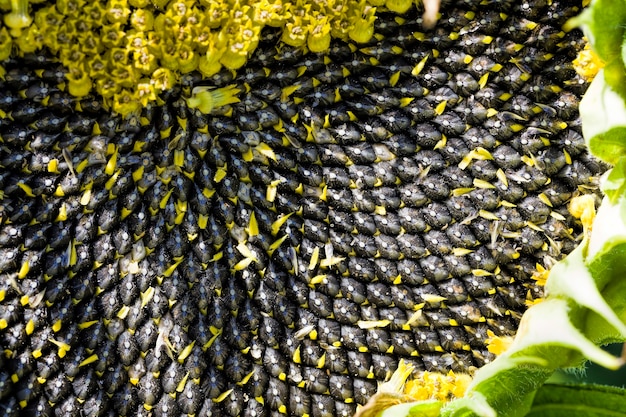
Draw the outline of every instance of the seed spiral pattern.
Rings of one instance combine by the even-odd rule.
[[[108,416],[350,416],[404,358],[418,370],[469,372],[492,359],[485,345],[488,329],[499,335],[513,335],[526,303],[542,294],[531,278],[537,264],[548,265],[574,248],[580,228],[567,212],[567,201],[577,193],[594,191],[593,178],[607,169],[586,153],[577,116],[578,100],[586,86],[570,66],[582,44],[580,32],[562,33],[561,24],[580,11],[573,1],[504,1],[445,1],[437,28],[423,33],[420,14],[378,14],[376,40],[364,46],[334,40],[327,54],[309,54],[279,43],[280,33],[267,28],[252,58],[236,74],[225,70],[205,81],[197,72],[182,76],[181,85],[161,95],[162,105],[149,104],[139,116],[124,119],[107,112],[98,97],[74,98],[63,89],[66,71],[43,53],[7,59],[0,91],[0,277],[0,407],[5,415]],[[216,108],[208,116],[188,106],[188,97],[196,86],[238,89],[239,102]]]

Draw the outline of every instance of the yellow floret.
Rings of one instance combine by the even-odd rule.
[[[164,68],[160,68],[153,72],[151,79],[151,83],[154,87],[155,91],[158,93],[165,91],[173,87],[176,79],[174,75],[170,70]]]
[[[448,401],[453,398],[459,398],[463,396],[467,387],[471,381],[471,377],[466,374],[456,374],[451,371],[447,374],[426,371],[420,373],[417,377],[406,382],[404,392],[409,395],[417,401],[433,399],[441,401]]]
[[[12,44],[12,40],[5,26],[0,31],[0,60],[4,60],[8,58],[11,53]]]
[[[319,16],[319,20],[316,21],[309,31],[309,35],[307,39],[307,45],[310,51],[316,53],[322,52],[328,49],[330,45],[331,38],[330,31],[330,25],[327,17],[323,16]]]
[[[11,0],[11,12],[4,15],[4,22],[11,30],[11,35],[15,37],[20,36],[22,29],[27,28],[32,22],[32,18],[28,12],[28,8],[29,4],[28,0]]]
[[[32,53],[42,48],[43,44],[43,36],[35,25],[32,25],[23,30],[22,29],[20,36],[15,39],[15,43],[18,47],[21,53]]]
[[[254,21],[262,25],[267,25],[273,27],[279,27],[283,26],[285,21],[291,18],[291,13],[286,12],[286,9],[281,0],[277,0],[274,2],[270,2],[267,0],[261,0],[255,4],[253,18]]]
[[[173,71],[177,71],[179,66],[177,52],[177,46],[172,42],[164,42],[161,46],[161,65],[166,68]]]
[[[213,75],[219,72],[222,66],[220,60],[225,51],[226,47],[225,45],[220,45],[216,42],[211,42],[207,51],[205,55],[200,58],[199,62],[198,69],[204,76],[208,77]],[[211,38],[216,38],[218,37],[210,33]]]
[[[199,59],[198,55],[191,47],[187,45],[183,45],[178,52],[178,57],[179,69],[182,74],[188,73],[194,71],[198,67]]]
[[[104,77],[107,73],[107,67],[106,63],[101,56],[96,56],[86,63],[86,70],[88,71],[89,75],[92,79],[99,79]]]
[[[156,100],[156,95],[153,87],[148,81],[144,80],[144,82],[138,83],[138,89],[137,87],[139,101],[141,102],[142,106],[146,107],[148,103]]]
[[[117,23],[124,24],[126,23],[130,14],[130,10],[128,6],[128,2],[125,0],[109,0],[107,4],[106,16],[109,23],[113,24]]]
[[[88,95],[92,87],[92,81],[88,74],[85,70],[78,68],[72,68],[66,76],[68,80],[68,89],[70,93],[74,96],[78,97],[82,97]]]
[[[503,336],[498,336],[490,330],[487,331],[488,339],[486,340],[488,351],[496,355],[500,355],[509,348],[513,341],[513,337]]]
[[[221,31],[218,36],[219,42],[227,45],[219,62],[229,69],[235,70],[243,66],[247,60],[249,53],[255,49],[259,40],[258,33],[255,29],[251,20],[247,20],[236,25],[229,25]]]
[[[120,86],[116,83],[118,82],[107,73],[103,78],[98,79],[95,83],[97,91],[104,99],[111,98],[120,91]]]
[[[137,95],[137,94],[129,90],[124,89],[119,93],[114,95],[112,107],[113,111],[122,115],[127,115],[132,114],[136,112],[141,109],[141,104]]]
[[[133,52],[133,62],[134,68],[143,74],[152,74],[158,67],[157,61],[155,56],[149,52],[148,48],[143,47],[138,49]]]
[[[298,16],[293,21],[286,24],[281,40],[286,44],[291,46],[298,47],[302,46],[306,43],[308,32],[306,25]]]
[[[584,233],[587,237],[590,234],[596,213],[595,206],[595,200],[593,195],[581,195],[573,198],[570,202],[569,207],[569,211],[572,216],[580,219],[583,226]]]
[[[140,9],[136,9],[133,13],[131,17],[131,25],[135,28],[140,31],[149,31],[153,29],[154,23],[154,16],[150,10]]]
[[[192,96],[186,100],[189,107],[199,109],[202,113],[209,114],[215,109],[229,104],[236,103],[240,101],[236,96],[240,91],[234,84],[226,87],[216,89],[212,89],[209,87],[197,87],[193,89]]]
[[[413,4],[413,0],[386,0],[385,5],[388,9],[396,13],[400,13],[401,14],[406,12],[410,9]]]
[[[351,30],[349,32],[349,37],[356,42],[361,43],[368,42],[372,37],[374,33],[374,23],[376,19],[375,13],[377,8],[366,5],[364,1],[361,1],[356,10],[362,10],[355,15],[352,20]]]
[[[576,58],[573,62],[574,68],[576,72],[588,81],[591,81],[599,71],[599,70],[603,68],[605,64],[591,48],[589,44],[587,43],[582,51],[579,52]]]

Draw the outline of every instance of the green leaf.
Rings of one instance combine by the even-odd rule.
[[[626,390],[620,388],[589,385],[545,385],[536,394],[531,410],[526,417],[623,417],[626,409]]]
[[[583,254],[586,249],[585,242],[568,255],[565,259],[558,263],[552,268],[550,278],[546,285],[546,291],[553,297],[558,297],[572,301],[579,306],[583,306],[593,311],[600,316],[618,332],[622,338],[626,339],[626,327],[605,300],[598,287],[598,283],[584,262]],[[583,351],[588,358],[593,358],[591,351]],[[609,367],[609,362],[603,363],[604,366]],[[596,360],[603,358],[601,354]]]
[[[625,195],[626,191],[626,158],[621,158],[605,178],[605,179],[602,185],[602,190],[612,203],[615,204],[618,200],[620,196]]]
[[[582,26],[595,51],[604,62],[609,63],[617,59],[621,59],[621,50],[624,39],[624,35],[626,18],[626,8],[623,0],[595,0],[589,8],[577,18],[574,18],[568,26],[578,25]]]
[[[597,255],[588,264],[589,269],[596,280],[601,286],[601,292],[607,302],[622,321],[626,321],[626,286],[624,262],[626,258],[626,236],[612,236],[604,242],[604,250]],[[608,324],[603,318],[593,314],[588,317],[584,327],[589,338],[596,343],[603,344],[614,342],[624,342],[623,338],[618,331]],[[622,223],[618,220],[612,222],[608,221],[606,225]]]
[[[583,135],[586,139],[592,153],[601,159],[615,165],[621,157],[626,156],[626,105],[623,98],[610,87],[606,82],[602,69],[594,79],[580,103],[580,111],[583,128]]]
[[[626,209],[626,197],[620,197],[614,205],[608,198],[605,198],[598,211],[594,221],[591,236],[587,247],[586,262],[597,285],[600,290],[611,280],[619,279],[623,270],[623,259],[616,256],[622,254],[615,248],[626,243],[626,224],[622,219],[622,214]],[[612,270],[608,265],[616,265]]]
[[[622,62],[626,65],[626,34],[622,43],[621,54],[622,58]]]
[[[599,345],[606,345],[612,343],[623,343],[624,339],[618,331],[607,325],[603,317],[596,314],[588,314],[585,324],[586,333],[590,340]],[[623,280],[617,280],[609,283],[606,287],[604,293],[607,301],[614,309],[617,315],[624,319],[626,315],[626,282]],[[623,366],[625,360],[620,357]]]
[[[612,61],[605,65],[604,70],[604,77],[607,84],[624,99],[626,99],[626,67],[621,59],[617,59]]]

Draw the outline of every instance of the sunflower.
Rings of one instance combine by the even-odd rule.
[[[514,335],[526,306],[543,295],[534,273],[548,268],[577,246],[583,226],[568,210],[570,198],[583,194],[597,200],[596,178],[608,168],[588,154],[580,131],[577,104],[588,83],[571,64],[585,44],[580,31],[563,32],[562,25],[581,10],[575,1],[444,1],[441,5],[398,0],[255,1],[67,0],[55,2],[7,1],[0,41],[3,74],[0,95],[0,324],[0,405],[7,415],[168,416],[350,416],[397,370],[431,383],[413,387],[412,396],[458,397],[471,373],[493,360],[493,342]]]

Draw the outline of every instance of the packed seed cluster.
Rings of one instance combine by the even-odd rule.
[[[579,32],[563,33],[559,27],[578,10],[573,1],[462,1],[445,3],[437,28],[424,34],[418,12],[401,17],[381,12],[376,25],[377,40],[364,46],[334,40],[327,54],[317,56],[280,43],[281,32],[266,29],[253,57],[236,75],[226,70],[205,81],[197,72],[182,77],[181,85],[160,95],[165,105],[147,105],[139,116],[123,119],[106,112],[96,97],[76,99],[63,89],[67,71],[44,53],[5,60],[0,92],[0,347],[0,408],[5,415],[108,416],[349,416],[405,358],[416,370],[469,372],[492,359],[485,346],[488,329],[499,335],[513,335],[526,302],[542,294],[530,278],[538,263],[544,265],[573,249],[579,229],[565,207],[573,194],[593,188],[592,178],[605,169],[586,154],[577,116],[578,99],[586,86],[570,65],[582,43]],[[186,105],[193,88],[201,85],[239,89],[238,102],[205,115]]]

